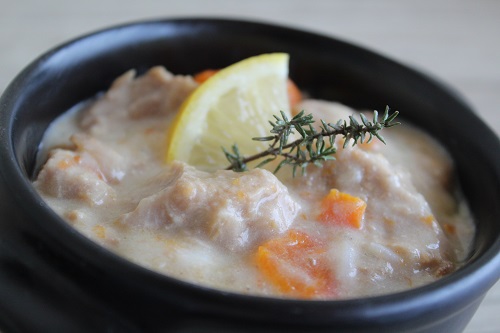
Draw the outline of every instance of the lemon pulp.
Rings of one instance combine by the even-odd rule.
[[[271,53],[251,57],[229,66],[219,71],[198,87],[185,101],[171,124],[167,138],[167,146],[166,161],[180,160],[203,170],[211,171],[225,168],[229,164],[223,152],[222,147],[230,148],[233,144],[237,144],[241,153],[245,156],[252,155],[268,148],[268,142],[252,141],[252,137],[269,136],[270,125],[268,120],[273,120],[273,115],[282,111],[290,117],[290,108],[287,93],[288,66],[289,56],[284,53]]]

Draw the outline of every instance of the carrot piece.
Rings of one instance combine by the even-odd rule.
[[[194,75],[194,77],[193,77],[196,82],[200,84],[204,82],[220,70],[211,69],[207,69],[205,70],[200,72]]]
[[[447,224],[449,223],[443,225],[443,229],[447,234],[452,235],[456,235],[457,231],[456,230],[456,226],[451,224]]]
[[[299,103],[302,99],[302,94],[301,92],[295,83],[290,79],[288,79],[287,82],[287,90],[290,106],[291,107],[292,107]]]
[[[326,249],[321,243],[313,239],[305,233],[297,230],[291,230],[283,236],[268,241],[259,247],[256,256],[257,267],[267,281],[268,281],[280,291],[288,295],[301,298],[324,297],[335,295],[336,285],[335,279],[326,261],[325,253]]]
[[[287,79],[287,91],[289,99],[290,107],[292,107],[298,103],[302,100],[302,93],[296,85],[291,79]],[[193,75],[193,79],[198,83],[201,84],[219,71],[218,69],[207,69]]]
[[[337,190],[338,189],[332,189],[328,195],[324,197],[321,203],[321,212],[318,217],[318,220],[323,223],[331,225],[336,225],[347,226],[359,229],[361,228],[363,216],[366,208],[366,204],[362,199]]]

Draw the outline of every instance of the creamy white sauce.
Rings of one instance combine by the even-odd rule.
[[[215,288],[243,293],[281,297],[340,299],[390,293],[429,283],[459,268],[469,254],[474,234],[474,223],[453,176],[453,163],[445,150],[426,134],[406,124],[383,131],[387,146],[377,142],[345,149],[339,148],[336,161],[325,163],[324,168],[310,167],[306,176],[291,177],[289,170],[284,170],[276,175],[260,169],[244,173],[225,171],[206,173],[179,162],[166,165],[163,161],[168,125],[183,100],[197,86],[190,77],[174,76],[160,67],[137,79],[131,71],[116,80],[110,91],[84,107],[77,107],[53,122],[42,141],[39,163],[44,164],[34,184],[49,205],[77,229],[94,241],[140,265],[176,278]],[[318,217],[322,209],[319,203],[333,188],[366,202],[360,228],[322,223]],[[258,254],[276,239],[285,239],[292,235],[307,236],[313,249],[289,257],[283,256],[265,269]],[[336,103],[306,99],[297,107],[329,122],[355,114],[354,110]],[[276,282],[263,271],[280,267],[280,274],[291,279],[291,290],[286,290],[282,276]],[[318,287],[312,292],[301,292],[296,280]]]

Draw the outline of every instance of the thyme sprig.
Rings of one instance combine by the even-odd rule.
[[[368,120],[364,115],[360,113],[360,121],[356,120],[353,116],[349,116],[349,122],[340,119],[337,123],[327,123],[322,120],[319,130],[313,127],[314,119],[311,113],[307,115],[302,111],[289,120],[285,113],[281,111],[281,117],[274,115],[275,121],[269,122],[272,127],[270,136],[251,138],[256,141],[270,141],[269,148],[257,154],[245,157],[241,154],[236,143],[232,146],[231,151],[222,148],[230,164],[226,169],[239,172],[248,170],[247,163],[268,157],[256,166],[261,167],[281,157],[282,159],[273,172],[277,173],[284,165],[292,165],[294,177],[299,167],[304,175],[309,164],[314,164],[321,168],[323,162],[335,159],[334,155],[337,150],[335,145],[336,137],[340,134],[344,140],[343,149],[351,142],[353,146],[359,143],[370,142],[376,138],[385,144],[385,139],[378,133],[381,129],[395,126],[401,123],[393,121],[400,113],[396,111],[391,114],[388,105],[380,121],[378,112],[374,110],[372,122]],[[300,138],[288,143],[291,134],[296,132],[300,134]]]

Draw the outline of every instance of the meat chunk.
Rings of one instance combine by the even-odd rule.
[[[154,194],[141,200],[135,210],[122,216],[120,220],[124,224],[140,226],[153,229],[168,228],[182,228],[208,237],[221,246],[230,250],[242,250],[287,230],[295,218],[299,207],[290,196],[286,187],[279,182],[273,174],[265,170],[257,169],[244,173],[236,173],[232,171],[220,171],[213,173],[206,173],[176,161],[167,175],[171,178],[165,188]]]
[[[124,176],[126,172],[125,163],[123,156],[119,154],[108,146],[96,139],[84,134],[76,134],[71,137],[71,141],[75,144],[77,153],[84,155],[88,154],[95,160],[99,167],[100,173],[101,171],[107,181],[113,183],[118,183]]]
[[[132,124],[131,120],[148,119],[156,117],[164,118],[175,113],[186,98],[198,85],[191,77],[179,75],[175,76],[159,66],[151,69],[143,75],[136,78],[136,73],[132,70],[124,74],[115,81],[109,91],[87,110],[81,120],[81,126],[91,134],[98,137],[110,137],[112,133],[116,136],[125,135],[127,128]]]
[[[81,154],[70,150],[56,149],[51,152],[50,157],[40,172],[38,177],[34,184],[37,189],[47,195],[58,198],[81,200],[89,205],[101,205],[115,197],[115,191],[107,184],[96,160],[90,154]]]
[[[328,122],[335,123],[339,120],[349,120],[349,116],[354,114],[354,110],[340,103],[326,101],[322,100],[311,99],[307,99],[302,101],[294,107],[294,113],[297,113],[304,109],[307,114],[312,113],[315,119],[321,119],[328,123]],[[321,125],[321,121],[314,124],[317,126]]]

